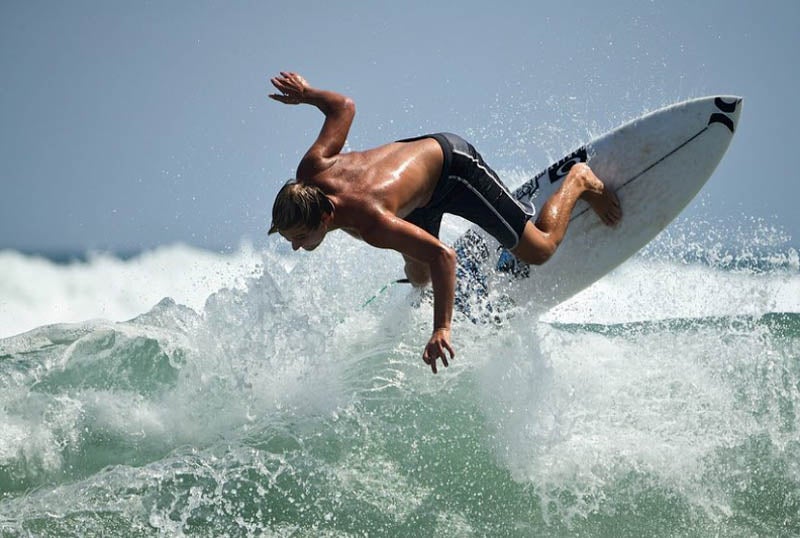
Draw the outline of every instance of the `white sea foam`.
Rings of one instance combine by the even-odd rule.
[[[251,502],[267,508],[288,501],[333,519],[344,505],[351,515],[376,510],[394,524],[408,522],[432,496],[496,464],[527,489],[542,515],[521,514],[524,518],[569,525],[637,503],[639,492],[652,487],[680,493],[681,500],[712,515],[732,511],[715,457],[762,434],[781,447],[795,434],[781,410],[793,393],[794,372],[771,367],[785,342],[770,343],[767,329],[758,325],[737,332],[702,322],[651,331],[593,330],[584,323],[739,315],[797,309],[799,277],[794,270],[735,271],[665,259],[636,258],[549,315],[548,321],[578,324],[576,329],[535,322],[534,307],[521,307],[499,327],[474,324],[456,315],[452,334],[458,354],[450,368],[433,377],[419,359],[431,321],[431,304],[410,308],[407,287],[397,286],[364,309],[364,300],[402,269],[399,257],[336,234],[317,252],[289,254],[279,243],[258,254],[239,253],[200,265],[209,253],[169,246],[160,262],[92,260],[78,268],[113,282],[132,272],[128,286],[146,287],[153,280],[168,289],[153,293],[151,302],[168,295],[193,307],[194,312],[167,300],[131,322],[52,327],[4,340],[0,421],[9,426],[0,433],[0,476],[12,491],[35,490],[0,504],[0,518],[23,512],[34,516],[108,510],[167,532],[178,532],[200,513],[243,513],[260,530],[264,520],[241,508]],[[176,283],[187,276],[176,269],[192,265],[218,276],[206,287],[180,288]],[[436,524],[467,530],[471,522],[458,507],[437,506]],[[67,289],[75,266],[46,266],[50,279]],[[187,500],[175,510],[152,500],[162,494]],[[416,450],[426,451],[424,481],[415,472]],[[483,485],[493,494],[515,488],[502,481]],[[443,233],[457,235],[462,223],[449,222]],[[102,298],[100,282],[85,293]],[[474,449],[458,451],[461,442],[473,443]],[[29,273],[42,261],[27,259]],[[751,377],[755,363],[765,377]],[[462,458],[453,470],[450,458]]]
[[[250,245],[244,244],[234,253],[222,254],[177,244],[157,248],[126,260],[105,253],[91,254],[87,261],[58,264],[44,258],[7,250],[0,252],[0,339],[48,324],[74,322],[98,318],[116,321],[126,320],[149,310],[164,297],[169,297],[200,312],[207,297],[221,288],[241,286],[245,278],[258,271],[261,260],[260,256]]]
[[[400,257],[334,233],[315,253],[290,253],[279,241],[257,254],[247,249],[225,257],[183,247],[167,247],[127,261],[101,256],[83,264],[57,265],[12,253],[2,271],[22,290],[30,275],[48,283],[50,291],[16,303],[33,305],[42,317],[28,323],[35,326],[64,319],[50,319],[49,298],[80,305],[74,319],[114,316],[95,308],[112,284],[150,296],[139,304],[119,298],[113,304],[131,307],[119,319],[145,314],[124,323],[98,322],[52,327],[0,341],[2,395],[0,407],[0,469],[9,491],[35,490],[0,504],[0,518],[25,511],[33,517],[108,509],[167,532],[185,531],[187,518],[219,509],[263,520],[236,507],[246,502],[266,506],[296,503],[333,519],[343,505],[352,515],[374,510],[396,523],[409,521],[430,499],[469,479],[499,464],[503,479],[483,486],[492,494],[469,498],[487,503],[499,492],[530,496],[548,525],[576,524],[594,515],[630,509],[652,488],[679,493],[681,501],[712,514],[732,512],[727,490],[726,452],[760,436],[782,448],[797,434],[799,415],[783,411],[797,398],[796,371],[786,366],[796,340],[774,338],[766,325],[752,322],[744,328],[696,319],[800,311],[800,276],[792,262],[767,270],[726,269],[669,255],[635,258],[537,322],[535,305],[517,306],[501,326],[474,324],[460,315],[454,318],[453,341],[458,357],[436,377],[419,360],[433,317],[430,303],[411,308],[408,286],[395,286],[364,308],[365,299],[402,271]],[[451,505],[437,506],[436,523],[466,530],[474,522]],[[643,330],[586,324],[660,320],[679,317],[681,322]],[[151,499],[164,494],[188,499],[178,515]],[[442,229],[447,240],[459,236],[465,223],[448,219]],[[193,309],[166,300],[150,308],[165,295]],[[185,486],[176,476],[197,477]],[[742,475],[749,471],[744,463],[734,468]],[[773,458],[790,460],[777,448]]]
[[[683,264],[672,261],[650,261],[634,258],[589,288],[553,309],[545,315],[544,320],[565,322],[616,323],[663,319],[732,316],[757,316],[772,312],[800,312],[800,274],[795,271],[777,271],[761,274],[745,271],[728,271],[697,264]]]

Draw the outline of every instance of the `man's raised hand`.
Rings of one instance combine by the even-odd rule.
[[[310,87],[306,80],[299,74],[291,72],[280,72],[280,76],[271,78],[271,83],[282,93],[278,94],[269,94],[269,97],[282,103],[295,105],[304,102],[305,93]]]

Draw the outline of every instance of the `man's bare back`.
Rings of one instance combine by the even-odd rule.
[[[348,216],[337,225],[345,230],[360,233],[362,226],[370,226],[369,218],[360,218],[364,208],[374,208],[403,218],[415,209],[426,205],[430,199],[441,173],[443,161],[442,149],[432,138],[406,142],[393,142],[367,151],[341,153],[325,162],[301,164],[298,168],[298,181],[319,187],[332,199],[340,214]],[[303,159],[319,159],[314,156]]]
[[[456,256],[453,250],[438,239],[438,226],[443,212],[462,214],[494,235],[515,257],[528,264],[542,264],[555,252],[565,233],[576,201],[584,197],[607,225],[614,225],[621,217],[619,202],[586,165],[574,165],[557,191],[542,207],[535,224],[471,145],[456,135],[441,133],[407,141],[395,142],[362,152],[341,153],[355,114],[353,101],[339,93],[313,88],[297,73],[282,72],[270,81],[281,93],[269,95],[272,99],[287,104],[313,104],[326,115],[322,130],[299,164],[296,180],[285,184],[276,197],[270,233],[278,232],[297,249],[313,250],[319,246],[328,232],[340,228],[376,247],[396,250],[404,256],[406,274],[414,285],[432,284],[434,297],[434,329],[421,357],[435,374],[439,358],[444,366],[455,356],[450,337],[454,295]]]

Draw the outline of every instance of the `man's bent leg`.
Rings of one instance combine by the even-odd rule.
[[[414,287],[425,287],[431,280],[430,269],[428,265],[413,259],[403,254],[405,262],[404,270],[407,278]]]
[[[557,248],[558,244],[551,238],[550,234],[545,233],[535,225],[532,221],[528,221],[518,244],[518,246],[510,251],[520,260],[527,264],[540,265],[544,263],[550,258]]]
[[[518,258],[527,263],[539,265],[547,261],[557,249],[565,234],[575,205],[579,198],[585,198],[606,225],[615,225],[621,217],[619,202],[615,194],[606,188],[585,163],[578,163],[573,166],[561,186],[546,202],[541,208],[540,215],[535,225],[528,220],[519,243],[512,251]]]

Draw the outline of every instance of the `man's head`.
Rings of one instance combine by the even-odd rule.
[[[319,187],[301,184],[294,180],[290,180],[279,191],[274,202],[272,215],[273,221],[268,233],[272,234],[278,232],[286,239],[291,242],[294,250],[301,248],[312,250],[320,244],[326,233],[333,216],[334,207],[331,201]]]

